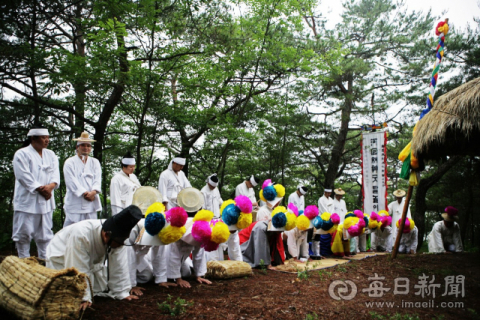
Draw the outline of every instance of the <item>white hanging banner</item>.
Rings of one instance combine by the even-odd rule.
[[[382,210],[386,210],[387,204],[387,186],[386,141],[387,143],[386,131],[378,131],[376,132],[364,132],[362,135],[362,142],[361,146],[362,154],[362,182],[363,204],[363,211],[368,214]]]

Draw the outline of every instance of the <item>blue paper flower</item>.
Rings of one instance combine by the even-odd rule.
[[[153,236],[157,235],[162,229],[165,225],[165,216],[162,214],[158,212],[154,212],[149,214],[148,214],[146,218],[145,219],[145,228],[146,232],[152,236]]]
[[[272,201],[276,198],[277,194],[276,190],[275,190],[274,186],[268,186],[263,189],[263,194],[264,198],[268,201]]]
[[[316,229],[318,229],[322,228],[324,221],[320,218],[322,217],[318,216],[313,220],[313,224]]]
[[[283,228],[286,224],[287,220],[286,215],[282,212],[280,212],[273,216],[272,221],[273,226],[276,228]]]
[[[235,225],[237,222],[241,212],[239,208],[233,204],[231,204],[224,208],[224,209],[222,213],[222,219],[225,224],[230,225]]]

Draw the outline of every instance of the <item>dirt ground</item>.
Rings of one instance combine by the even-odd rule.
[[[192,289],[177,288],[166,289],[152,284],[145,285],[145,294],[137,301],[119,301],[103,298],[95,298],[94,305],[83,314],[83,319],[323,319],[418,319],[480,319],[480,276],[479,272],[480,254],[460,254],[438,255],[419,254],[414,256],[402,256],[392,261],[389,256],[379,256],[351,262],[328,269],[292,274],[262,270],[254,270],[253,276],[228,280],[215,280],[212,285],[202,285],[192,282]],[[173,316],[163,313],[158,304],[167,304],[170,295],[169,305],[174,306],[178,298],[185,300],[183,313]],[[0,319],[15,319],[0,309]],[[356,295],[351,294],[352,281],[357,289]],[[379,279],[371,279],[376,273]]]

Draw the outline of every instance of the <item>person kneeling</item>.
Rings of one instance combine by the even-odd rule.
[[[458,210],[452,206],[448,206],[442,216],[444,220],[435,223],[429,236],[427,237],[428,243],[429,252],[444,253],[448,253],[463,252],[463,247],[462,242],[460,234],[460,229],[458,223],[454,221],[458,221]]]
[[[398,249],[398,253],[415,254],[418,242],[418,229],[415,225],[414,221],[410,218],[406,218],[402,236],[401,235],[400,243]],[[401,218],[396,223],[397,229],[400,228],[400,224]],[[394,241],[395,243],[395,238]]]

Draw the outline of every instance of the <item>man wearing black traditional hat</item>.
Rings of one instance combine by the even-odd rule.
[[[111,181],[110,188],[110,196],[112,215],[115,215],[125,208],[132,204],[133,195],[137,189],[141,187],[141,185],[134,172],[136,164],[135,159],[128,151],[123,157],[121,162],[122,170],[121,170],[115,174]]]
[[[131,230],[143,216],[141,211],[136,205],[131,205],[116,215],[104,221],[100,220],[85,220],[64,228],[57,233],[47,247],[46,267],[58,270],[74,267],[88,276],[93,286],[94,295],[110,297],[116,299],[123,299],[130,300],[139,298],[130,294],[131,286],[129,275],[127,248],[123,246],[125,241],[129,236]],[[92,304],[92,297],[90,291],[89,283],[87,287],[80,309],[84,309]],[[104,262],[108,259],[108,263]]]

